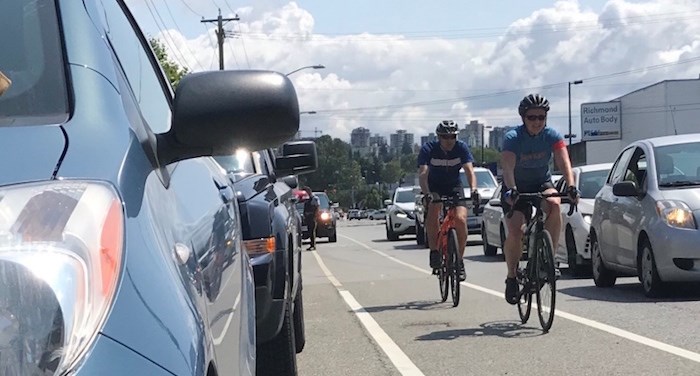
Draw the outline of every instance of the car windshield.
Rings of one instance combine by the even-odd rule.
[[[0,70],[12,83],[0,99],[0,126],[13,125],[60,124],[68,119],[69,109],[63,55],[57,16],[54,1],[1,1],[0,6],[0,24],[3,30],[0,37]]]
[[[324,193],[313,193],[319,198],[320,204],[319,208],[320,207],[322,209],[328,209],[330,208],[330,204],[328,196]]]
[[[580,174],[578,186],[581,194],[581,198],[588,199],[593,199],[604,185],[608,175],[609,170],[604,170],[584,172]]]
[[[657,147],[655,149],[656,170],[658,182],[660,187],[671,187],[700,185],[700,143],[697,142],[693,143],[687,143]]]
[[[242,149],[239,149],[234,155],[214,156],[214,159],[228,172],[233,174],[238,179],[247,175],[255,173],[255,169],[253,163],[250,152]]]
[[[403,191],[397,191],[396,198],[396,202],[399,203],[411,203],[415,202],[415,197],[416,193],[412,190],[407,190]]]
[[[477,183],[477,188],[496,188],[496,183],[490,171],[479,170],[475,172]],[[460,172],[460,177],[462,186],[466,188],[471,188],[465,177],[464,173]]]

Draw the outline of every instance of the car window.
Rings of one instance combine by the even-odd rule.
[[[657,180],[661,186],[679,186],[700,185],[700,143],[687,143],[658,147],[654,149],[655,161]]]
[[[497,184],[496,183],[494,178],[490,171],[478,170],[474,172],[475,174],[477,182],[477,188],[495,188]],[[462,186],[466,188],[471,188],[463,172],[461,172],[460,177]]]
[[[600,170],[598,171],[592,171],[584,172],[580,173],[579,178],[578,187],[580,191],[581,198],[592,199],[594,198],[603,186],[610,170]]]
[[[415,201],[415,197],[416,193],[412,190],[408,190],[404,191],[397,191],[396,196],[395,202],[400,203],[416,202]]]
[[[494,192],[493,197],[492,195],[491,199],[500,199],[500,197],[503,185],[501,184],[499,184],[497,188]]]
[[[1,1],[0,6],[0,24],[3,29],[0,42],[0,69],[12,83],[8,90],[0,97],[0,125],[31,125],[64,123],[68,118],[69,110],[64,57],[62,51],[58,19],[54,2],[44,1]]]
[[[237,174],[250,174],[255,173],[251,153],[243,149],[238,149],[235,154],[223,156],[215,156],[214,158],[227,172]]]
[[[253,164],[254,164],[256,172],[259,173],[266,175],[270,174],[268,167],[265,162],[264,157],[261,153],[256,151],[252,153]]]
[[[169,84],[162,77],[160,67],[153,59],[150,46],[144,45],[139,37],[140,31],[133,27],[126,15],[115,0],[102,2],[104,7],[108,26],[107,37],[123,70],[138,105],[141,113],[151,130],[156,133],[162,133],[170,130],[171,120],[171,109],[170,104],[171,96]]]
[[[607,181],[608,184],[613,184],[622,180],[625,172],[626,172],[627,162],[634,150],[634,148],[628,148],[620,154],[612,169],[612,171]]]
[[[638,188],[642,188],[645,182],[646,172],[646,157],[644,151],[638,147],[634,152],[627,167],[623,180],[628,181],[634,182]]]
[[[314,193],[319,199],[320,202],[319,207],[322,209],[328,209],[330,208],[330,204],[328,196],[324,193]]]

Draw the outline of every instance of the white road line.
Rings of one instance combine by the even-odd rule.
[[[700,363],[700,354],[646,337],[618,328],[557,309],[555,315],[614,335],[637,343]],[[405,262],[400,260],[381,251],[375,249],[347,236],[339,235],[359,245],[368,250],[378,254],[388,259],[422,273],[432,275],[432,271],[427,270]],[[462,282],[463,286],[501,298],[503,297],[503,293],[470,283]]]
[[[407,376],[425,376],[422,372],[387,334],[364,308],[357,301],[350,292],[344,289],[342,285],[332,274],[316,251],[311,251],[322,270],[331,283],[335,286],[341,296],[356,315],[367,331],[388,357],[401,374]]]

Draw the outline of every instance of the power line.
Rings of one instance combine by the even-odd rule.
[[[163,38],[165,42],[168,46],[173,52],[173,57],[180,65],[188,68],[188,70],[192,71],[191,67],[189,67],[184,57],[182,62],[176,53],[180,51],[176,49],[171,44],[169,38],[167,38],[166,33],[168,37],[171,35],[165,32],[165,25],[164,21],[162,29],[156,18],[151,8],[149,0],[146,0],[145,3],[155,23],[157,28],[162,32],[164,36]],[[161,20],[162,23],[162,17]]]
[[[190,5],[184,0],[180,0],[185,6],[188,9],[194,14],[200,17],[200,18],[204,18],[204,16],[200,14],[190,7]]]
[[[163,0],[163,4],[164,3],[169,14],[176,28],[180,33],[184,35],[184,34],[181,29],[177,23],[175,18],[172,13],[167,1]],[[185,41],[185,47],[195,60],[197,64],[200,68],[201,70],[205,70],[203,66],[200,63],[198,58],[197,57],[189,47],[189,46]]]
[[[252,68],[251,67],[247,52],[246,46],[245,45],[245,41],[243,37],[241,28],[239,23],[236,23],[236,27],[238,27],[238,32],[244,53],[245,58],[248,69]]]
[[[219,10],[219,14],[217,18],[208,20],[204,19],[201,20],[202,23],[211,22],[217,22],[217,28],[216,32],[219,50],[219,69],[222,70],[224,69],[224,57],[223,50],[224,40],[226,36],[226,32],[223,28],[224,24],[230,21],[237,21],[240,19],[236,16],[232,18],[222,18],[220,7]]]

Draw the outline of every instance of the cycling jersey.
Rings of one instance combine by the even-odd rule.
[[[516,156],[516,162],[514,172],[515,183],[519,192],[539,192],[543,184],[551,182],[551,177],[549,165],[554,151],[566,147],[563,137],[554,129],[546,126],[538,135],[532,136],[528,133],[524,124],[515,129],[511,130],[506,133],[503,145],[503,150],[513,152]]]
[[[439,140],[425,143],[421,149],[417,159],[418,167],[425,165],[429,166],[428,183],[430,191],[445,195],[449,194],[457,187],[461,187],[461,181],[458,173],[464,164],[474,161],[468,145],[462,141],[458,140],[450,151],[444,151],[440,146]]]

